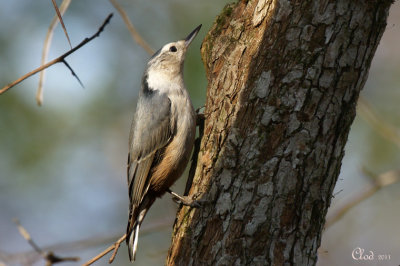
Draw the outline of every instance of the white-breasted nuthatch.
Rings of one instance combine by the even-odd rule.
[[[186,199],[168,190],[182,174],[189,160],[194,143],[196,127],[196,115],[183,80],[183,66],[186,50],[200,30],[201,24],[183,40],[166,44],[152,56],[148,63],[142,79],[142,84],[130,132],[127,176],[128,180],[130,203],[129,219],[127,227],[127,236],[126,241],[128,245],[130,261],[134,261],[138,240],[139,228],[147,212],[157,197],[162,196],[165,192],[169,192],[182,201]]]

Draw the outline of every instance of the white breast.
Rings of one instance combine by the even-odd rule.
[[[182,75],[174,75],[165,71],[156,71],[150,68],[148,71],[148,77],[147,81],[150,88],[166,94],[171,101],[171,122],[174,129],[175,127],[176,135],[173,137],[178,139],[178,147],[175,147],[182,153],[187,150],[187,146],[188,144],[191,152],[192,143],[195,136],[195,113],[188,93],[184,84]],[[184,157],[190,155],[184,154],[178,154]]]

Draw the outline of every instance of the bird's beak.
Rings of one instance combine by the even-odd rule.
[[[201,23],[200,25],[193,30],[185,39],[185,46],[188,47],[193,40],[195,38],[199,31],[202,25]]]

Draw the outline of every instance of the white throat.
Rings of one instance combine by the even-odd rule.
[[[147,80],[148,86],[152,89],[159,91],[162,93],[167,93],[167,94],[176,90],[182,90],[183,87],[184,89],[183,79],[181,75],[177,75],[172,73],[168,71],[164,71],[154,70],[150,68],[147,73]]]

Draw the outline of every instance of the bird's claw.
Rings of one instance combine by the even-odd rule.
[[[204,202],[201,200],[197,200],[197,198],[200,194],[201,193],[197,193],[191,197],[187,196],[181,196],[171,191],[172,198],[175,202],[180,203],[181,203],[186,206],[189,206],[195,208],[200,208],[203,204]]]

